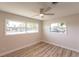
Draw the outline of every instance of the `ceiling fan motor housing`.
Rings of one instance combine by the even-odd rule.
[[[52,2],[52,4],[57,4],[59,2]]]

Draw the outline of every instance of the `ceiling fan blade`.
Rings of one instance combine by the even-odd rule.
[[[34,18],[34,17],[39,16],[39,17],[44,18],[44,16],[40,16],[38,13],[38,15],[30,16]]]
[[[53,13],[44,13],[44,15],[56,15]]]
[[[38,14],[36,15],[31,16],[31,17],[35,17],[40,15]]]
[[[44,9],[42,7],[40,10],[40,14],[43,14],[44,13]]]
[[[44,8],[44,12],[46,12],[50,10],[51,9],[53,8],[49,7],[45,9]]]

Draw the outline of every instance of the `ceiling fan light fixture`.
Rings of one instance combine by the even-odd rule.
[[[45,14],[40,14],[41,17],[45,16],[43,15]]]

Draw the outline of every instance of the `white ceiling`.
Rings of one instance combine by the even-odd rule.
[[[47,20],[59,17],[68,16],[68,15],[77,14],[79,13],[79,2],[60,2],[56,5],[54,6],[50,3],[52,2],[0,2],[0,10],[12,13],[19,15],[20,15],[33,18],[40,19],[41,20],[41,17],[40,16],[36,16],[35,18],[35,15],[39,14],[40,7],[41,8],[47,8],[49,6],[53,8],[47,12],[50,13],[55,13],[55,15],[49,16],[45,16],[42,20]]]

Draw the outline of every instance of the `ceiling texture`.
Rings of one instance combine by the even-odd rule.
[[[60,2],[54,6],[51,4],[53,2],[0,2],[0,10],[3,11],[15,14],[23,16],[37,19],[42,20],[47,20],[56,18],[61,17],[68,16],[69,15],[78,14],[79,12],[79,2]],[[53,8],[46,12],[47,13],[53,13],[56,15],[45,15],[44,18],[39,17],[41,16],[36,16],[34,15],[39,15],[40,14],[39,10],[40,12],[40,8],[48,8],[46,7],[50,7]]]

